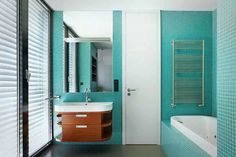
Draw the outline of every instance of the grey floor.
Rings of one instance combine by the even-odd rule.
[[[167,157],[163,151],[160,146],[154,145],[128,145],[124,146],[120,145],[90,145],[85,146],[73,145],[53,145],[50,147],[41,154],[40,157],[96,157],[146,157]]]

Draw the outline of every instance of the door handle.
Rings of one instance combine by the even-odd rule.
[[[128,88],[127,91],[129,92],[133,92],[137,90],[135,89],[134,89]]]

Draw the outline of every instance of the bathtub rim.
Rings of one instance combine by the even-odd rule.
[[[212,116],[198,115],[175,115],[177,116],[172,116],[170,121],[171,127],[173,127],[177,130],[194,143],[208,154],[213,157],[217,157],[217,144],[216,146],[211,143],[207,141],[196,133],[190,129],[188,128],[184,125],[176,120],[175,118],[180,117],[202,117],[215,118],[217,121],[217,118]]]

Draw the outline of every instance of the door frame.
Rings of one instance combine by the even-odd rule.
[[[157,82],[158,90],[157,96],[158,96],[158,104],[159,121],[159,125],[156,125],[160,128],[158,128],[159,132],[158,134],[157,145],[160,145],[161,125],[161,10],[142,10],[140,11],[132,10],[128,11],[122,11],[122,85],[123,83],[122,90],[122,144],[124,145],[128,144],[126,142],[126,14],[129,13],[157,13],[158,18],[159,16],[158,30],[157,30],[159,34],[158,39],[159,40],[158,45],[158,55],[159,57],[157,58],[158,66],[158,71],[159,73]]]

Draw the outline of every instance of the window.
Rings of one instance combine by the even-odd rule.
[[[69,70],[68,75],[69,73],[68,80],[69,88],[69,92],[76,92],[77,90],[77,84],[76,77],[77,79],[76,75],[77,77],[76,68],[76,52],[77,46],[76,48],[76,43],[68,43],[69,45],[69,54],[68,58],[69,62]],[[69,38],[73,38],[75,37],[71,31],[68,31],[68,36]]]
[[[1,0],[0,7],[0,156],[15,157],[19,156],[20,152],[19,143],[19,116],[18,107],[19,109],[18,100],[18,65],[18,34],[17,21],[18,23],[17,16],[17,0]]]
[[[50,15],[49,10],[37,1],[30,0],[29,3],[29,49],[28,62],[30,75],[29,84],[28,94],[29,98],[29,155],[33,154],[47,144],[52,138],[50,127],[50,105],[49,100],[46,100],[49,96],[49,51],[50,42],[49,37],[50,33],[49,32],[49,17]]]
[[[29,144],[29,154],[31,155],[40,149],[52,139],[51,128],[51,122],[50,103],[44,99],[48,98],[50,89],[49,86],[49,45],[50,42],[49,37],[50,33],[49,24],[50,11],[38,1],[29,0],[29,31],[26,29],[27,25],[22,24],[24,22],[17,20],[26,16],[23,12],[28,10],[23,2],[18,4],[18,0],[1,0],[0,5],[0,157],[4,156],[9,157],[19,157],[23,156],[23,140],[25,140],[24,144]],[[25,84],[22,78],[26,78],[21,73],[24,67],[22,64],[26,60],[21,55],[26,55],[27,51],[24,51],[25,46],[22,46],[23,40],[27,39],[25,31],[28,31],[29,48],[28,59],[29,71],[31,75],[29,82],[28,93],[23,93],[23,89]],[[22,122],[23,120],[20,110],[25,100],[22,101],[21,96],[25,97],[29,96],[29,122],[29,139],[27,140],[23,139]],[[23,113],[27,113],[26,109]],[[24,104],[26,108],[28,106]],[[24,34],[24,39],[22,38]]]
[[[67,61],[67,46],[65,41],[63,41],[63,58],[62,64],[63,70],[63,90],[64,94],[66,92],[68,92],[67,87],[68,83],[67,80],[68,82],[67,73],[67,63],[66,65]],[[67,32],[66,27],[67,26],[63,25],[63,33],[64,37],[63,35],[63,40],[67,37]]]

